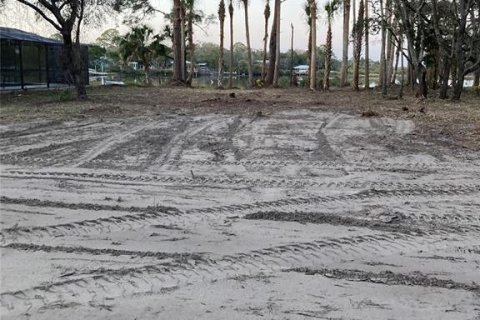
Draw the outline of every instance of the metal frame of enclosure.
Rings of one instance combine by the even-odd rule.
[[[49,88],[52,85],[68,85],[73,83],[68,78],[63,66],[62,60],[63,52],[63,42],[43,37],[17,29],[0,27],[0,87],[10,89],[19,88],[24,89],[28,87],[45,87]],[[88,50],[82,50],[82,56],[85,55],[84,59],[88,62]],[[88,82],[88,64],[85,64],[86,71],[85,74]]]

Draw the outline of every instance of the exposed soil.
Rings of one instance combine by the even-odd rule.
[[[225,91],[145,88],[95,88],[88,103],[52,102],[52,96],[38,93],[2,94],[0,137],[0,193],[1,311],[2,319],[334,319],[480,319],[480,200],[479,107],[467,101],[455,106],[449,102],[405,100],[381,100],[373,93],[343,91],[316,93],[300,90],[235,91],[234,99]]]
[[[266,116],[273,112],[284,110],[303,109],[348,113],[368,117],[387,117],[397,119],[408,119],[414,121],[416,125],[414,133],[416,138],[457,147],[480,151],[480,97],[473,92],[465,92],[461,101],[442,100],[432,97],[427,100],[418,99],[406,89],[406,93],[403,99],[396,99],[398,88],[392,88],[390,97],[382,98],[380,93],[374,90],[355,92],[349,88],[337,89],[327,92],[312,92],[301,88],[293,89],[227,90],[141,87],[92,87],[89,94],[90,99],[84,102],[70,101],[59,101],[57,96],[61,96],[63,92],[23,92],[1,93],[0,124],[14,121],[49,120],[48,124],[40,123],[37,129],[69,119],[73,120],[94,118],[99,119],[117,117],[119,118],[144,115],[151,116],[170,111],[177,114],[196,114],[217,113],[238,114],[255,118]],[[11,134],[5,131],[3,135]]]

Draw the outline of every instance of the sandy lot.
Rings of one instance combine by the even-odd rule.
[[[480,319],[480,154],[476,151],[451,147],[418,138],[415,122],[407,119],[365,118],[350,114],[308,108],[245,114],[206,112],[189,112],[180,108],[146,116],[112,117],[3,124],[0,131],[1,161],[1,319],[378,319]]]

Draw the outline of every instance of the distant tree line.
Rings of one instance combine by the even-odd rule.
[[[99,17],[113,10],[133,26],[130,32],[117,38],[118,51],[124,62],[134,58],[140,60],[146,66],[159,57],[171,57],[173,62],[172,83],[180,85],[191,85],[196,61],[200,60],[216,64],[218,72],[217,87],[223,87],[224,69],[228,72],[228,87],[232,87],[233,72],[248,73],[248,83],[251,88],[260,80],[267,87],[277,86],[282,69],[290,69],[293,63],[310,65],[309,84],[311,90],[330,90],[330,71],[339,68],[340,74],[339,86],[350,86],[355,90],[360,90],[360,77],[363,76],[364,89],[370,88],[372,65],[369,55],[371,34],[379,35],[381,39],[379,74],[379,82],[383,95],[387,95],[391,86],[400,79],[402,95],[404,85],[409,84],[416,90],[418,96],[428,98],[430,89],[438,90],[440,98],[460,99],[464,86],[465,76],[474,74],[474,85],[479,86],[480,66],[480,0],[326,0],[321,3],[315,0],[308,0],[298,8],[304,11],[309,29],[309,41],[305,45],[305,51],[280,52],[280,41],[282,10],[283,0],[264,1],[265,26],[263,43],[264,51],[252,50],[250,43],[248,0],[218,0],[218,17],[220,33],[219,45],[205,44],[199,46],[195,44],[195,33],[214,19],[196,9],[197,0],[172,0],[170,12],[161,12],[147,0],[109,0],[98,2],[83,0],[0,0],[4,1],[15,1],[30,8],[58,30],[65,45],[65,67],[77,89],[78,98],[86,98],[86,93],[79,54],[81,27],[88,23],[98,23]],[[332,55],[332,22],[343,8],[343,35],[342,56],[339,62]],[[160,34],[154,34],[151,28],[138,24],[140,18],[159,13],[165,17],[166,25]],[[243,44],[235,40],[233,21],[238,10],[243,10],[243,18],[246,34]],[[326,18],[327,36],[323,45],[318,46],[317,31],[319,14]],[[226,45],[224,39],[226,31],[230,33],[230,43]],[[316,77],[319,69],[323,69],[323,78]],[[100,45],[107,54],[111,48]],[[403,69],[407,70],[405,80]],[[352,53],[348,52],[351,44]],[[188,69],[187,60],[191,62]]]

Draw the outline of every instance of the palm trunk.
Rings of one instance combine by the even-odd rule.
[[[382,96],[386,97],[387,93],[387,64],[385,52],[386,46],[386,24],[384,12],[385,12],[383,4],[383,0],[380,0],[380,8],[382,17],[381,24],[381,50],[380,61],[381,71],[380,69],[381,74],[381,78]]]
[[[185,20],[186,22],[185,8],[183,4],[182,3],[181,12],[181,51],[182,71],[182,78],[185,82],[186,76],[186,55],[185,34]]]
[[[223,88],[223,76],[224,68],[223,70],[224,60],[224,33],[225,11],[225,5],[224,0],[221,0],[219,6],[219,10],[218,15],[219,13],[220,27],[220,46],[219,53],[218,70],[217,87],[219,88]]]
[[[350,0],[344,0],[343,17],[343,39],[342,56],[341,75],[340,86],[346,86],[348,79],[348,56],[349,38],[350,32],[349,34],[350,7]]]
[[[267,53],[268,33],[268,23],[271,12],[270,9],[269,1],[267,1],[265,8],[264,14],[265,18],[264,35],[263,43],[264,43],[263,55],[262,74],[262,79],[264,83],[267,73],[267,63],[266,65],[267,57]]]
[[[369,58],[369,11],[368,0],[365,0],[364,8],[365,14],[365,74],[364,79],[365,85],[365,89],[369,89],[370,87]]]
[[[233,17],[234,11],[233,7],[232,0],[230,0],[229,8],[230,24],[230,51],[229,72],[229,86],[228,84],[229,89],[233,89],[233,73],[234,59],[234,55],[233,48],[234,50],[233,30]]]
[[[328,26],[326,42],[325,56],[324,77],[323,89],[325,90],[329,90],[329,86],[330,82],[329,80],[330,76],[331,63],[332,49],[332,38],[331,21],[331,17],[329,17],[328,20]]]
[[[358,18],[354,26],[354,44],[353,67],[353,71],[352,88],[355,90],[359,90],[359,71],[362,43],[364,27],[364,4],[363,0],[359,3]]]
[[[386,84],[387,86],[391,84],[393,75],[395,50],[393,42],[393,38],[391,30],[387,30],[386,33],[386,66],[387,64],[386,73]],[[386,3],[386,25],[392,25],[393,18],[392,7],[392,0],[387,0]]]
[[[278,12],[275,25],[276,27],[276,33],[277,35],[275,39],[276,39],[276,49],[275,56],[276,54],[275,63],[274,76],[273,81],[273,85],[277,88],[279,84],[280,70],[280,39],[281,17],[281,0],[276,0],[275,4],[276,4],[275,10],[278,11]]]
[[[291,53],[290,62],[290,87],[294,86],[295,85],[294,80],[294,69],[293,71],[294,65],[294,26],[295,25],[291,24],[291,42],[290,55]]]
[[[248,0],[242,0],[244,5],[245,20],[246,38],[247,45],[248,65],[248,71],[249,77],[248,86],[250,89],[253,85],[253,68],[252,53],[250,43],[249,21],[248,14]]]
[[[310,90],[316,90],[316,75],[317,71],[316,50],[316,29],[317,13],[317,9],[316,0],[310,0],[310,7],[311,23],[310,27],[311,33],[311,43],[312,49],[311,47],[310,68]]]
[[[194,52],[193,31],[193,8],[189,8],[188,17],[188,43],[190,59],[190,71],[188,75],[187,82],[188,86],[191,86],[192,84],[193,79],[195,70],[195,57]]]
[[[149,63],[150,62],[146,59],[143,60],[144,68],[145,83],[148,87],[151,84],[149,74],[150,68]]]
[[[182,71],[184,62],[182,60],[182,26],[181,28],[182,22],[181,14],[182,8],[181,0],[174,0],[174,6],[173,29],[173,50],[174,60],[173,81],[179,83],[184,82],[183,72]]]
[[[276,63],[277,57],[277,36],[279,36],[277,33],[277,23],[279,20],[279,15],[280,13],[279,8],[280,4],[280,0],[275,0],[274,13],[272,27],[270,35],[269,50],[269,59],[268,70],[267,75],[265,79],[265,86],[273,86],[275,82],[275,73],[277,62]]]
[[[312,55],[312,35],[311,22],[310,20],[309,27],[308,50],[308,61],[311,71]]]

